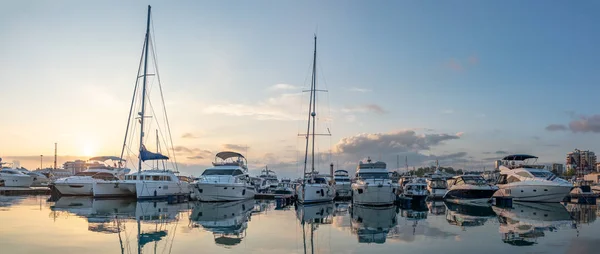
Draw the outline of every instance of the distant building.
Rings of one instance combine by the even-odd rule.
[[[566,164],[578,170],[578,172],[583,174],[588,173],[592,171],[597,171],[596,161],[597,157],[593,151],[586,150],[584,151],[576,149],[574,151],[567,154],[566,159]]]
[[[554,163],[550,166],[550,170],[553,171],[557,172],[559,174],[557,175],[562,175],[564,172],[564,168],[563,164],[555,163]]]
[[[73,161],[68,161],[63,164],[63,168],[73,174],[83,171],[87,169],[87,165],[86,161],[80,160],[77,160]]]

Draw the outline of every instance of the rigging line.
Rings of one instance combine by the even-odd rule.
[[[144,40],[144,41],[141,54],[136,77],[132,100],[128,117],[126,131],[125,135],[122,149],[120,157],[121,161],[123,158],[123,153],[126,145],[127,139],[132,113],[132,111],[134,107],[134,103],[139,82],[139,74],[141,70],[144,53],[144,49],[146,46],[146,40]]]
[[[154,43],[152,47],[153,49],[152,53],[154,60],[156,75],[158,82],[161,99],[163,106],[163,110],[165,118],[167,129],[169,136],[169,140],[171,144],[171,149],[173,153],[173,158],[175,169],[178,173],[179,172],[176,158],[173,144],[172,133],[170,127],[170,125],[168,119],[168,115],[166,110],[166,106],[164,101],[164,97],[162,89],[162,84],[160,78],[157,61],[156,53],[154,49]]]

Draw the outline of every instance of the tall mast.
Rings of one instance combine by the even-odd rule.
[[[151,12],[151,7],[152,6],[148,5],[147,26],[145,38],[144,61],[144,71],[143,75],[142,94],[141,108],[140,117],[141,117],[140,122],[140,142],[139,149],[140,149],[138,169],[138,179],[139,179],[142,166],[142,161],[141,154],[143,145],[144,129],[145,105],[146,88],[147,74],[148,55],[149,39],[149,35]]]
[[[307,130],[305,138],[306,138],[305,154],[304,163],[304,174],[303,178],[306,174],[307,167],[308,161],[308,157],[309,139],[311,122],[311,118],[313,110],[313,104],[314,82],[315,71],[314,65],[315,59],[313,59],[313,77],[311,80],[311,84],[310,97],[308,113],[309,114],[307,124]],[[316,59],[316,35],[315,38],[315,49],[314,56]],[[313,137],[314,139],[314,134]]]
[[[311,98],[312,104],[312,110],[311,114],[312,120],[312,152],[311,161],[312,159],[311,165],[312,173],[314,173],[314,166],[315,156],[314,152],[315,148],[315,127],[316,105],[316,65],[317,43],[317,38],[315,33],[314,40],[314,48],[313,69],[311,92],[312,100]],[[314,174],[310,174],[313,176],[314,178]]]

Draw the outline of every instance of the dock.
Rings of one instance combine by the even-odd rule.
[[[0,187],[0,195],[10,196],[25,195],[49,195],[52,193],[51,192],[50,188],[46,187]]]

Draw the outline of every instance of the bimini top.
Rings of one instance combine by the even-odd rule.
[[[240,157],[245,159],[245,157],[239,153],[230,151],[223,151],[225,152],[220,152],[216,154],[216,157],[221,158],[219,159],[225,160],[229,158],[236,157]]]
[[[358,168],[361,169],[386,169],[386,165],[387,166],[385,162],[378,161],[376,162],[371,162],[371,160],[369,157],[367,160],[367,164],[362,161],[359,162],[359,164]]]
[[[516,154],[514,155],[509,155],[503,158],[503,160],[516,161],[523,161],[529,159],[537,159],[538,157],[530,155],[522,154]]]
[[[108,160],[119,161],[124,161],[126,160],[119,158],[121,157],[113,156],[96,156],[98,157],[93,157],[87,160],[94,161],[101,161],[103,162]]]

